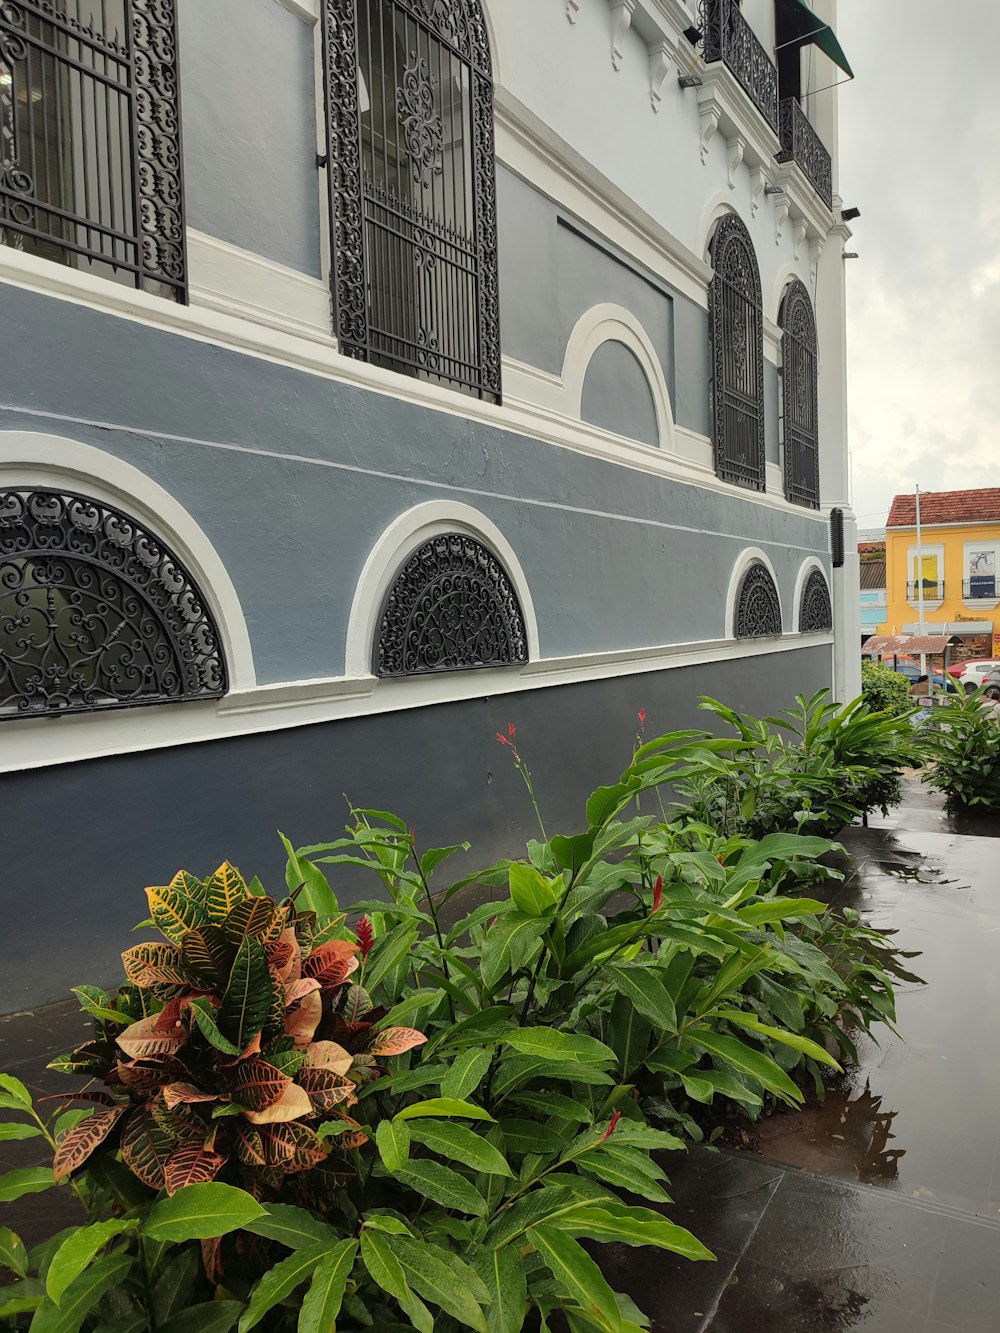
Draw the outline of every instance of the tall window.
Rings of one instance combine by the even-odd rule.
[[[750,236],[740,217],[729,212],[717,224],[709,250],[714,272],[709,291],[709,330],[712,372],[711,386],[713,445],[716,472],[721,478],[761,490],[765,490],[765,440],[763,366],[763,320],[760,276]]]
[[[784,452],[784,480],[786,497],[791,501],[814,508],[819,508],[817,333],[812,304],[805,286],[797,278],[786,289],[779,314],[782,331],[782,432]]]
[[[96,500],[62,491],[28,488],[0,490],[0,717],[37,716],[217,697],[226,693],[227,677],[218,630],[201,594],[182,563],[155,536],[127,514]]]
[[[500,353],[492,80],[489,42],[479,0],[323,0],[325,72],[332,249],[332,282],[338,336],[347,354],[496,401],[500,398]]]
[[[185,300],[185,271],[174,0],[5,0],[0,5],[0,243],[178,300]]]

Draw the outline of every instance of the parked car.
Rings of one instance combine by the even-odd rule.
[[[982,659],[959,664],[949,668],[949,673],[959,680],[966,693],[972,693],[983,684],[986,678],[994,671],[1000,668],[1000,659]]]
[[[1000,662],[994,666],[992,671],[986,675],[981,683],[984,688],[985,696],[995,701],[1000,701]]]
[[[940,672],[932,669],[922,673],[918,662],[908,659],[899,659],[894,668],[891,660],[885,660],[884,664],[895,670],[899,674],[903,675],[911,686],[924,674],[929,678],[935,689],[939,690],[943,689],[949,693],[957,693],[959,688],[950,675],[944,675]]]

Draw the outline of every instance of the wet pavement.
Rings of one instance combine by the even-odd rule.
[[[890,816],[841,835],[852,857],[849,876],[831,901],[859,909],[874,926],[896,928],[899,947],[922,952],[911,965],[927,983],[898,985],[898,1037],[885,1030],[859,1046],[861,1062],[819,1107],[773,1116],[757,1128],[753,1153],[700,1148],[665,1159],[675,1203],[664,1212],[699,1236],[718,1255],[718,1263],[691,1264],[654,1250],[607,1246],[598,1249],[609,1280],[648,1312],[657,1333],[1000,1333],[1000,840],[1000,819],[953,820],[943,812],[937,795],[908,783],[906,803]],[[77,1041],[86,1028],[72,1003],[0,1020],[0,1066],[46,1092],[62,1090],[66,1082],[43,1068],[48,1058]],[[0,1207],[0,1221],[36,1241],[71,1219],[54,1213],[51,1193]],[[0,1170],[40,1160],[35,1141],[0,1144]]]

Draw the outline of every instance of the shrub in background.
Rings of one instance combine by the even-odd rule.
[[[949,808],[1000,812],[1000,711],[984,699],[980,689],[973,694],[953,696],[934,718],[935,725],[929,732],[932,761],[924,780],[944,793]]]
[[[912,703],[909,696],[909,680],[903,675],[878,661],[866,660],[862,662],[862,702],[874,713],[884,713],[894,717],[912,712]]]

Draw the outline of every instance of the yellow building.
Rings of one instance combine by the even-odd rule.
[[[886,536],[886,620],[878,632],[885,634],[916,633],[920,622],[920,589],[922,584],[925,631],[962,636],[953,653],[953,660],[1000,656],[1000,488],[921,494],[921,541],[918,551],[915,495],[896,495],[889,513]]]

